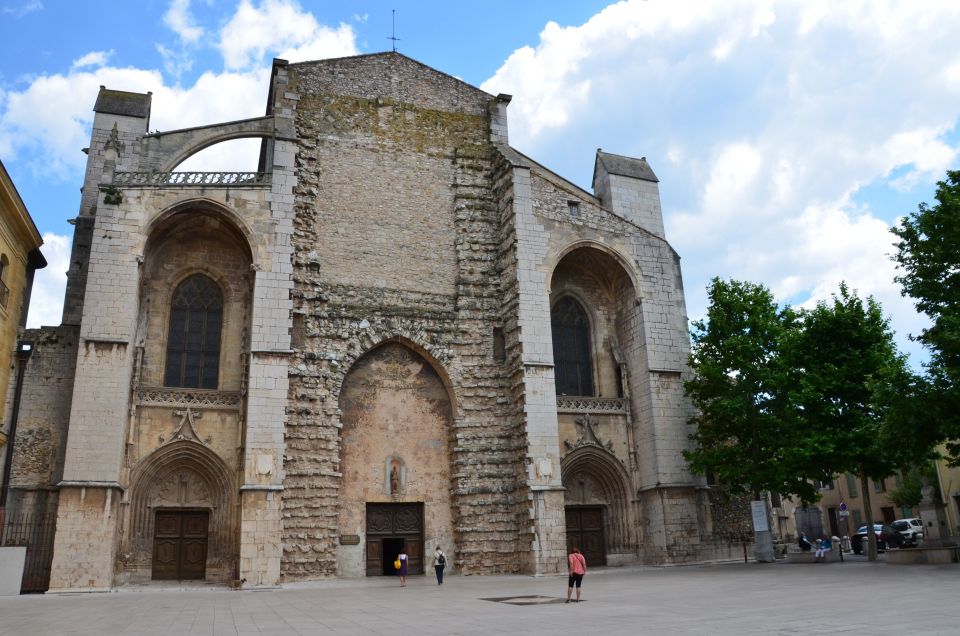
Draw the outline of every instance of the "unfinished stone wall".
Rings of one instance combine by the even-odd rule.
[[[453,563],[456,559],[450,499],[451,402],[442,380],[426,360],[409,348],[397,343],[389,343],[375,349],[357,361],[345,380],[340,394],[341,420],[342,481],[338,524],[343,534],[360,536],[359,545],[339,545],[337,556],[339,574],[347,576],[364,576],[366,567],[364,549],[366,542],[366,502],[424,502],[424,554],[430,555],[436,545],[449,546],[448,559]]]
[[[25,369],[11,475],[8,510],[12,512],[55,513],[57,485],[62,477],[64,459],[78,339],[77,327],[45,327],[23,331],[23,340],[33,342],[33,352]]]
[[[343,497],[343,419],[338,407],[344,375],[361,355],[387,340],[398,339],[432,359],[445,374],[453,397],[449,475],[453,543],[443,548],[456,559],[454,566],[467,573],[517,571],[516,465],[522,463],[522,444],[515,437],[514,423],[502,416],[509,399],[503,384],[501,363],[493,358],[493,331],[500,323],[497,216],[491,187],[492,153],[488,140],[487,94],[400,56],[387,55],[291,65],[289,93],[296,96],[295,117],[298,138],[294,278],[294,319],[285,461],[283,574],[288,580],[335,575],[338,535],[353,534],[360,519],[341,529],[337,508]]]

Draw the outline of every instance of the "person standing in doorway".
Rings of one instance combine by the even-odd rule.
[[[444,569],[446,565],[446,557],[439,544],[436,548],[433,559],[433,564],[435,569],[438,586],[443,584],[443,579]]]
[[[406,585],[406,579],[408,571],[408,556],[404,547],[396,559],[401,563],[398,572],[402,588]]]
[[[568,556],[568,587],[566,603],[570,603],[573,590],[576,586],[576,602],[580,602],[582,581],[586,571],[586,564],[585,559],[578,548],[574,547],[572,551]]]

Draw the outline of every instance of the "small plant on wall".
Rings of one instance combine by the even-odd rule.
[[[103,186],[101,189],[104,194],[104,203],[110,205],[119,205],[122,201],[122,193],[116,186]]]

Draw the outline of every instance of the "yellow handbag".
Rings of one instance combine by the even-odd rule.
[[[400,570],[401,568],[401,561],[398,557],[394,562],[394,566],[396,570]]]

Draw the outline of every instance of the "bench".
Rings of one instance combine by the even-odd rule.
[[[948,546],[916,547],[887,550],[887,563],[893,565],[936,564],[948,564],[960,561],[960,546]]]
[[[787,563],[815,563],[815,548],[808,551],[801,551],[798,546],[793,546],[788,549],[786,557]],[[840,560],[839,546],[835,542],[831,550],[824,555],[824,562],[835,562]]]

